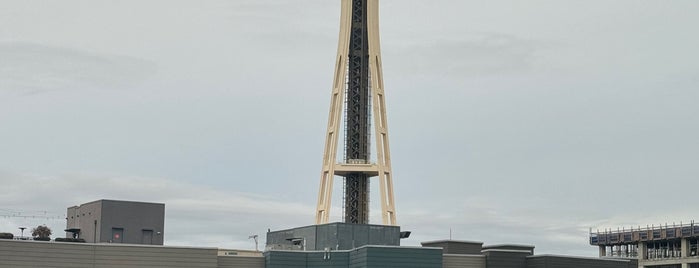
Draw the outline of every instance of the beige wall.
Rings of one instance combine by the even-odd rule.
[[[217,268],[221,267],[264,268],[264,257],[256,257],[218,256],[218,248],[196,248],[130,245],[102,244],[84,244],[49,242],[5,240],[0,240],[0,268],[13,267],[24,268],[28,267],[105,268],[124,267],[135,268],[158,267]]]
[[[470,255],[448,254],[444,254],[443,261],[443,268],[486,268],[486,257],[483,255]]]
[[[235,256],[225,256],[227,257],[220,256],[218,259],[218,268],[265,268],[265,261],[264,257],[257,257]]]

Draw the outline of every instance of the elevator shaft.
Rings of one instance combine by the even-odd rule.
[[[370,103],[369,50],[367,20],[367,0],[352,0],[351,28],[348,61],[348,72],[346,106],[345,159],[346,163],[368,163],[370,159]],[[369,188],[368,176],[362,173],[349,173],[345,178],[345,200],[345,223],[368,224]]]

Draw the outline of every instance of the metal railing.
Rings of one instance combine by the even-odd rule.
[[[589,241],[591,245],[624,243],[629,242],[654,240],[665,239],[674,239],[678,238],[699,236],[699,225],[693,221],[686,224],[682,223],[676,224],[677,223],[661,225],[649,225],[645,227],[629,228],[618,228],[617,230],[607,229],[600,231],[594,232],[590,228],[589,237]]]

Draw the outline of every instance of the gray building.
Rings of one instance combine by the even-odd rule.
[[[345,250],[328,248],[321,250],[302,249],[298,247],[294,250],[269,250],[265,252],[232,250],[209,248],[177,247],[107,243],[70,243],[50,241],[38,241],[6,240],[0,239],[0,267],[18,268],[25,267],[61,267],[70,268],[83,267],[87,268],[110,267],[148,268],[153,267],[222,268],[287,268],[294,267],[325,268],[384,268],[388,267],[415,268],[634,268],[638,266],[636,259],[619,259],[589,258],[548,255],[534,255],[534,247],[526,245],[499,245],[483,246],[482,242],[444,240],[423,243],[423,247],[414,247],[367,245]],[[332,228],[342,225],[332,225],[318,226],[330,230],[328,237],[335,237]]]
[[[443,240],[423,242],[421,247],[400,247],[400,239],[407,236],[406,232],[401,232],[400,227],[394,226],[338,223],[332,223],[301,227],[267,233],[267,243],[265,255],[266,268],[287,267],[336,267],[351,268],[368,267],[475,268],[560,268],[564,267],[587,268],[637,268],[637,261],[633,259],[607,259],[544,255],[534,255],[534,245],[505,244],[484,246],[483,242],[469,241]]]
[[[268,232],[266,242],[266,250],[291,250],[320,251],[328,249],[331,250],[349,250],[358,248],[365,245],[384,246],[400,246],[401,231],[399,226],[372,225],[364,224],[334,223],[313,225],[284,230]]]
[[[287,268],[294,267],[325,268],[384,268],[388,267],[415,268],[505,268],[509,267],[524,268],[635,268],[638,264],[633,260],[588,258],[547,255],[532,255],[530,249],[526,246],[515,249],[498,246],[491,247],[477,251],[473,245],[459,245],[460,241],[445,241],[444,245],[449,245],[449,249],[433,247],[364,246],[350,250],[296,251],[268,251],[264,253],[247,251],[224,250],[213,248],[199,248],[117,244],[67,243],[36,241],[6,240],[0,239],[0,268],[47,267],[84,268],[115,267],[143,268],[158,267],[216,268]]]
[[[66,237],[83,238],[87,243],[121,243],[130,244],[163,245],[164,237],[164,221],[165,205],[160,203],[154,203],[108,200],[98,200],[77,206],[69,207],[67,211]]]
[[[630,259],[607,259],[549,255],[534,255],[534,246],[530,245],[503,244],[497,245],[483,246],[483,242],[469,241],[441,240],[439,241],[423,242],[422,245],[426,247],[439,248],[443,249],[443,268],[636,268],[637,264],[636,260]]]
[[[300,248],[296,250],[269,250],[264,253],[266,268],[289,267],[306,267],[321,268],[325,267],[352,268],[416,267],[425,268],[635,268],[639,264],[633,259],[609,259],[548,255],[534,255],[534,246],[510,244],[483,246],[483,242],[444,240],[421,243],[423,247],[386,246],[366,245],[351,250],[304,250]]]
[[[264,253],[265,259],[265,268],[278,268],[301,267],[324,268],[379,268],[390,267],[413,268],[442,268],[442,251],[438,248],[383,246],[374,246],[368,245],[350,250],[305,251],[268,251]]]

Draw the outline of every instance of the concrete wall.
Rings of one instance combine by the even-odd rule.
[[[112,232],[113,228],[123,228],[122,243],[133,244],[148,244],[144,239],[144,232],[150,232],[151,236],[150,244],[155,245],[163,245],[164,239],[164,224],[165,204],[122,201],[102,200],[102,208],[100,228],[101,233],[100,238],[100,242],[107,242],[115,240]]]
[[[526,257],[532,255],[530,251],[508,250],[504,250],[491,249],[487,250],[483,250],[483,252],[486,257],[486,266],[496,268],[521,268],[526,267],[527,264]]]
[[[526,268],[568,268],[572,267],[579,268],[637,268],[639,263],[635,260],[617,259],[602,259],[578,257],[561,256],[545,255],[538,256],[527,257],[527,264]]]
[[[218,249],[212,248],[191,248],[136,245],[67,243],[31,241],[0,240],[0,267],[24,268],[33,267],[77,268],[107,268],[124,267],[135,268],[166,267],[199,268],[264,268],[264,257],[254,257],[218,256]]]
[[[485,255],[471,255],[449,254],[443,254],[443,268],[486,268],[486,259]]]
[[[395,267],[408,268],[442,268],[442,249],[433,248],[392,247],[388,246],[366,246],[352,250],[323,252],[293,251],[271,251],[265,252],[266,264],[266,268],[375,268]]]
[[[500,245],[491,245],[485,246],[484,245],[483,250],[507,250],[524,251],[528,251],[529,253],[533,255],[534,253],[535,246],[531,245],[526,245],[506,244],[502,244]]]
[[[483,247],[483,242],[469,241],[443,240],[438,241],[422,242],[422,246],[427,247],[437,247],[442,248],[445,254],[481,254]]]
[[[262,257],[233,256],[220,256],[216,259],[218,259],[218,268],[265,268],[265,259]]]
[[[100,242],[95,238],[101,236],[100,228],[95,226],[95,221],[99,222],[100,217],[102,210],[102,205],[100,201],[96,201],[77,206],[71,207],[67,209],[67,222],[66,229],[76,228],[81,230],[79,237],[84,239],[88,242],[93,243]],[[66,237],[72,237],[74,234],[66,232]]]
[[[366,246],[350,252],[350,263],[349,268],[381,268],[390,267],[413,268],[441,268],[443,263],[443,257],[441,248],[421,248],[399,247],[382,247]]]
[[[287,230],[268,232],[266,250],[299,250],[303,249],[311,251],[330,249],[337,250],[348,250],[360,247],[366,245],[375,245],[396,246],[400,246],[400,227],[394,226],[372,225],[337,223],[332,223],[328,224],[301,227]],[[292,245],[291,239],[300,239],[302,244],[305,243],[305,247],[297,246]]]
[[[165,267],[210,268],[351,268],[381,268],[390,267],[413,268],[556,268],[637,268],[636,260],[618,260],[541,255],[527,257],[527,252],[489,251],[482,255],[443,254],[440,248],[424,248],[377,246],[367,246],[352,250],[323,252],[295,251],[276,251],[266,252],[264,256],[221,256],[216,248],[193,248],[114,244],[68,243],[34,241],[0,240],[0,268],[54,267],[59,268],[127,268]]]

